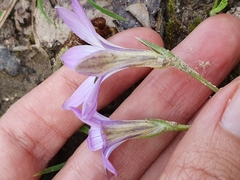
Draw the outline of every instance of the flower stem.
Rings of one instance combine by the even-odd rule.
[[[160,60],[163,59],[169,62],[168,66],[172,66],[178,69],[179,70],[184,72],[188,74],[212,90],[212,91],[217,92],[219,89],[214,85],[210,82],[201,76],[200,74],[190,67],[182,60],[174,55],[173,53],[166,49],[155,44],[153,44],[145,40],[138,38],[137,38],[139,41],[157,53],[161,56]],[[153,68],[155,68],[157,67],[155,64]],[[160,68],[163,67],[161,63],[159,64],[161,64]],[[164,56],[164,58],[161,57]],[[167,64],[166,62],[165,64]]]
[[[172,66],[173,66],[179,70],[185,72],[194,78],[199,81],[206,86],[216,93],[219,89],[214,85],[210,82],[204,78],[197,72],[193,69],[191,68],[185,63],[180,59],[176,57],[175,57],[173,61],[172,62]]]
[[[149,121],[153,121],[160,126],[164,127],[164,130],[161,132],[177,131],[187,131],[190,127],[190,125],[178,124],[180,123],[169,121],[164,120],[152,119],[148,119]]]
[[[187,131],[190,127],[190,125],[178,124],[177,122],[176,124],[171,126],[171,128],[167,131]]]

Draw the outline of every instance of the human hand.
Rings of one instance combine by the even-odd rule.
[[[175,179],[179,177],[184,179],[194,177],[208,178],[219,177],[237,179],[239,172],[238,152],[240,140],[223,129],[219,124],[228,101],[232,97],[240,82],[236,80],[221,90],[199,111],[200,107],[204,104],[211,92],[208,88],[187,75],[173,68],[154,70],[150,73],[134,92],[114,113],[111,118],[116,119],[140,119],[148,117],[165,119],[185,123],[195,115],[194,122],[191,128],[181,141],[182,134],[168,133],[149,139],[133,140],[125,143],[115,150],[109,159],[116,168],[119,175],[116,179]],[[33,179],[32,175],[44,168],[65,142],[82,124],[71,112],[61,109],[62,104],[87,77],[78,74],[64,66],[57,72],[12,106],[0,120],[0,142],[1,156],[0,175],[1,179]],[[240,35],[238,31],[240,24],[234,17],[227,15],[220,15],[209,19],[203,23],[179,45],[172,51],[193,68],[198,67],[197,71],[214,84],[219,84],[236,64],[240,54],[238,49],[240,40]],[[87,148],[87,144],[83,143],[69,160],[62,170],[58,174],[54,179],[107,179],[102,164],[100,152],[90,152]],[[133,84],[151,71],[147,68],[132,68],[113,75],[104,82],[100,90],[99,103],[99,109],[105,106]],[[139,28],[120,33],[109,39],[120,46],[139,48],[144,48],[134,37],[136,36],[161,45],[162,42],[158,35],[149,29]],[[203,69],[198,65],[200,61],[210,61],[210,66]]]

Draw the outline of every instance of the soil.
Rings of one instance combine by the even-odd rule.
[[[9,107],[28,92],[42,82],[53,73],[62,65],[58,55],[77,39],[71,35],[70,30],[59,18],[56,14],[54,7],[56,4],[70,8],[70,0],[59,0],[55,1],[49,0],[44,1],[44,8],[47,14],[64,33],[50,24],[47,20],[36,6],[36,2],[28,0],[19,0],[14,6],[0,30],[0,116],[4,114]],[[162,36],[165,42],[166,48],[171,50],[179,43],[200,23],[208,17],[214,0],[198,0],[194,1],[188,0],[122,0],[111,0],[107,1],[103,0],[95,0],[96,3],[126,18],[126,22],[114,20],[107,16],[103,15],[88,4],[85,0],[81,0],[90,19],[98,17],[104,17],[108,27],[115,27],[118,32],[135,27],[144,26],[152,28]],[[52,165],[66,161],[67,159],[79,145],[86,137],[82,132],[79,131],[74,134],[51,162]],[[110,105],[101,111],[106,115],[110,115],[116,108],[131,92],[133,87]],[[228,5],[223,12],[239,13],[240,0],[230,0]],[[238,65],[224,82],[225,85],[240,74],[240,65]],[[112,35],[112,31],[104,31],[100,30],[106,38]],[[42,176],[42,179],[51,179],[53,174]],[[2,4],[0,1],[0,9]]]

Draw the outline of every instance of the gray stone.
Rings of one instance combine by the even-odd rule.
[[[13,55],[11,55],[7,48],[3,47],[5,46],[0,45],[0,71],[5,70],[6,70],[7,73],[12,76],[17,76],[15,75],[19,74],[19,67],[20,59],[19,59]]]

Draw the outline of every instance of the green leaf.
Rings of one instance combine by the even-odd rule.
[[[66,162],[53,166],[49,167],[33,175],[34,177],[39,176],[53,172],[58,171],[64,166]]]
[[[56,24],[49,18],[45,11],[43,7],[43,0],[37,0],[37,6],[40,10],[44,16],[48,21],[49,22],[53,25],[56,27],[54,28],[57,28]]]
[[[138,40],[146,46],[150,48],[152,50],[159,54],[161,54],[169,58],[174,57],[176,56],[168,50],[162,47],[155,44],[149,42],[143,39],[137,38]]]
[[[94,2],[95,1],[89,0],[88,1],[89,5],[90,4],[101,12],[117,20],[126,21],[126,19],[121,16],[110,11],[101,7]]]
[[[218,5],[219,4],[219,0],[215,0],[214,5],[213,3],[213,8],[211,9],[215,9]]]
[[[80,127],[80,130],[84,133],[88,135],[89,129],[90,128],[86,125],[84,125]]]
[[[218,5],[218,0],[215,0],[212,10],[210,12],[210,16],[216,15],[218,13],[224,9],[228,4],[228,0],[221,0],[221,1]]]

